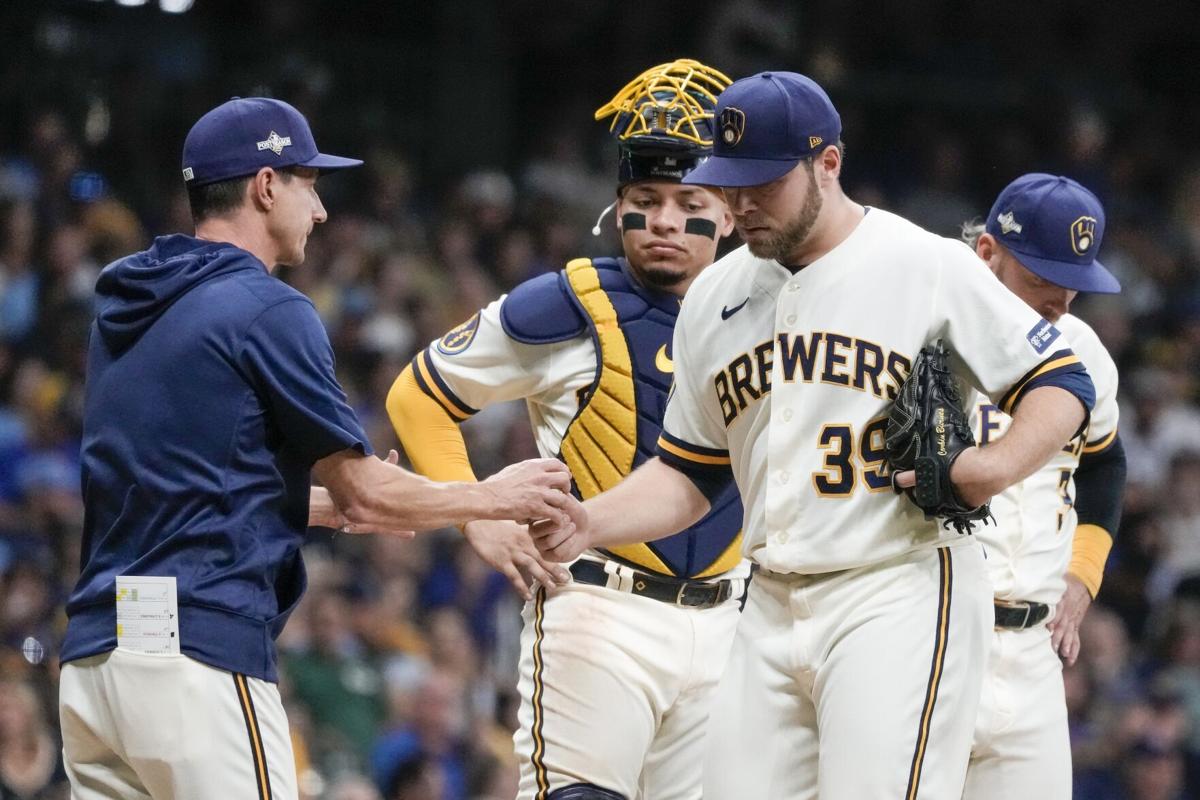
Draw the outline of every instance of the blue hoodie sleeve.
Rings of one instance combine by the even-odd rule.
[[[335,376],[333,351],[316,310],[306,298],[297,297],[272,305],[260,314],[247,330],[241,353],[241,361],[273,415],[273,420],[289,446],[310,464],[341,450],[351,447],[366,455],[373,453],[369,443]]]

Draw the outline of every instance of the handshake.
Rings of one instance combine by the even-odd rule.
[[[433,482],[398,465],[398,454],[393,450],[385,460],[344,451],[317,462],[313,470],[324,487],[313,487],[310,494],[309,525],[330,527],[345,533],[377,533],[412,538],[416,531],[460,525],[469,543],[486,563],[506,575],[522,597],[532,597],[530,586],[536,581],[548,586],[570,582],[570,574],[555,562],[571,561],[587,548],[587,515],[581,503],[571,493],[571,476],[566,466],[558,459],[533,459],[511,465],[481,482]]]
[[[463,525],[464,535],[478,555],[491,566],[505,575],[518,593],[527,600],[532,600],[532,587],[535,582],[549,588],[571,582],[571,574],[558,563],[572,561],[588,547],[588,519],[582,504],[570,493],[571,477],[566,465],[555,459],[535,459],[511,465],[478,485],[495,493],[497,506],[506,509],[505,521],[479,520]]]

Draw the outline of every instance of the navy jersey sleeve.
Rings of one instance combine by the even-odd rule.
[[[333,350],[315,308],[305,298],[294,298],[268,307],[248,328],[241,352],[241,362],[287,443],[306,461],[313,463],[340,450],[352,448],[366,455],[372,452],[366,436],[335,376]]]

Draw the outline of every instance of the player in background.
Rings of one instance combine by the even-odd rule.
[[[1050,324],[1002,286],[963,243],[939,237],[885,211],[853,203],[841,190],[841,120],[825,92],[805,76],[777,71],[738,80],[719,97],[714,155],[684,180],[721,186],[746,244],[701,274],[690,289],[674,333],[675,382],[657,455],[616,488],[585,502],[589,523],[572,536],[533,531],[543,552],[561,560],[580,548],[653,540],[689,524],[708,510],[712,490],[732,470],[746,507],[744,552],[758,567],[710,719],[704,769],[704,800],[742,800],[746,798],[960,800],[992,626],[992,600],[980,546],[972,538],[945,529],[892,489],[881,441],[889,407],[921,346],[940,338],[953,350],[952,370],[1014,414],[1008,435],[988,447],[962,450],[951,473],[964,504],[974,506],[1035,471],[1079,431],[1094,400],[1092,383],[1063,336],[1039,335]],[[894,476],[901,486],[912,486],[911,471]]]
[[[995,594],[995,626],[964,799],[983,800],[1018,797],[1070,798],[1072,785],[1071,755],[1061,662],[1074,663],[1079,651],[1078,627],[1101,582],[1104,565],[1118,523],[1125,478],[1125,454],[1118,434],[1117,369],[1093,329],[1067,311],[1078,292],[1116,293],[1120,283],[1095,259],[1103,238],[1105,218],[1101,203],[1090,191],[1069,178],[1031,172],[1003,189],[984,223],[964,225],[964,239],[1004,285],[1068,337],[1096,385],[1096,401],[1087,429],[1035,473],[996,496],[990,505],[997,524],[979,529]],[[1011,419],[986,398],[974,398],[972,426],[981,447],[999,440]]]
[[[525,398],[540,453],[563,459],[573,472],[575,494],[584,499],[611,487],[653,455],[673,374],[671,339],[682,298],[696,276],[714,260],[719,239],[732,232],[732,218],[719,191],[680,182],[710,152],[715,95],[730,83],[722,74],[695,61],[679,60],[644,71],[596,113],[597,119],[613,117],[610,129],[618,141],[617,217],[625,257],[573,260],[562,271],[528,280],[422,351],[396,381],[387,400],[389,414],[416,470],[436,479],[473,479],[458,424],[487,404]],[[703,734],[712,696],[730,648],[748,567],[740,556],[741,507],[735,487],[727,484],[707,513],[681,532],[653,544],[591,549],[569,568],[574,581],[557,592],[528,592],[521,570],[548,586],[557,567],[542,562],[524,527],[466,524],[463,534],[526,595],[520,676],[520,726],[514,737],[521,767],[520,798],[577,800],[645,797],[660,800],[699,798]]]

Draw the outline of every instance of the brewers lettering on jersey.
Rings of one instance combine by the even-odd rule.
[[[716,137],[713,157],[684,180],[722,185],[744,245],[701,274],[688,293],[674,334],[675,387],[664,420],[658,455],[615,488],[585,502],[590,524],[573,535],[548,533],[539,540],[544,551],[561,559],[586,546],[653,540],[689,523],[708,509],[706,489],[722,471],[732,472],[745,504],[743,552],[758,566],[710,720],[704,770],[705,800],[756,798],[961,798],[992,619],[991,592],[977,540],[942,528],[891,486],[882,443],[889,405],[920,347],[941,337],[953,351],[954,374],[1014,416],[1009,433],[993,448],[962,451],[952,474],[963,501],[974,506],[1039,467],[1081,427],[1094,397],[1092,383],[1064,335],[1032,338],[1046,321],[1004,288],[964,244],[935,236],[880,208],[863,208],[841,192],[841,121],[821,87],[794,73],[763,73],[736,82],[718,98],[718,118],[732,135]]]
[[[996,496],[990,504],[996,523],[977,532],[988,553],[987,564],[995,599],[995,626],[964,796],[968,800],[993,800],[1024,796],[1070,798],[1072,785],[1071,755],[1060,654],[1071,663],[1079,652],[1078,625],[1099,584],[1119,515],[1125,472],[1123,449],[1117,431],[1117,369],[1096,334],[1084,321],[1066,312],[1078,291],[1113,293],[1120,285],[1095,258],[1104,233],[1104,210],[1094,194],[1069,178],[1035,173],[1014,180],[998,197],[985,224],[964,225],[964,238],[1005,286],[1048,320],[1030,340],[1035,347],[1061,331],[1085,364],[1095,383],[1097,398],[1087,426],[1035,473]],[[1008,429],[1012,418],[985,397],[976,396],[972,423],[981,445],[998,442]]]
[[[417,469],[432,475],[470,480],[464,446],[455,424],[496,402],[525,398],[540,452],[561,458],[572,470],[575,495],[585,499],[611,487],[653,455],[673,374],[672,335],[682,296],[696,275],[713,261],[719,236],[729,235],[733,222],[719,191],[679,183],[710,150],[712,110],[716,94],[729,80],[697,62],[682,60],[650,68],[596,114],[613,117],[612,130],[619,142],[617,213],[625,258],[574,259],[562,271],[528,280],[423,351],[393,387],[387,408]],[[527,598],[521,642],[519,727],[514,736],[521,772],[519,797],[558,800],[699,799],[704,726],[734,633],[748,565],[740,556],[742,508],[731,480],[714,483],[711,510],[684,530],[655,543],[591,549],[569,568],[575,582],[549,594],[551,565],[534,560],[537,552],[525,529],[473,523],[463,531],[472,542],[509,543],[488,560],[507,572]],[[528,568],[544,585],[531,597],[516,567]]]

